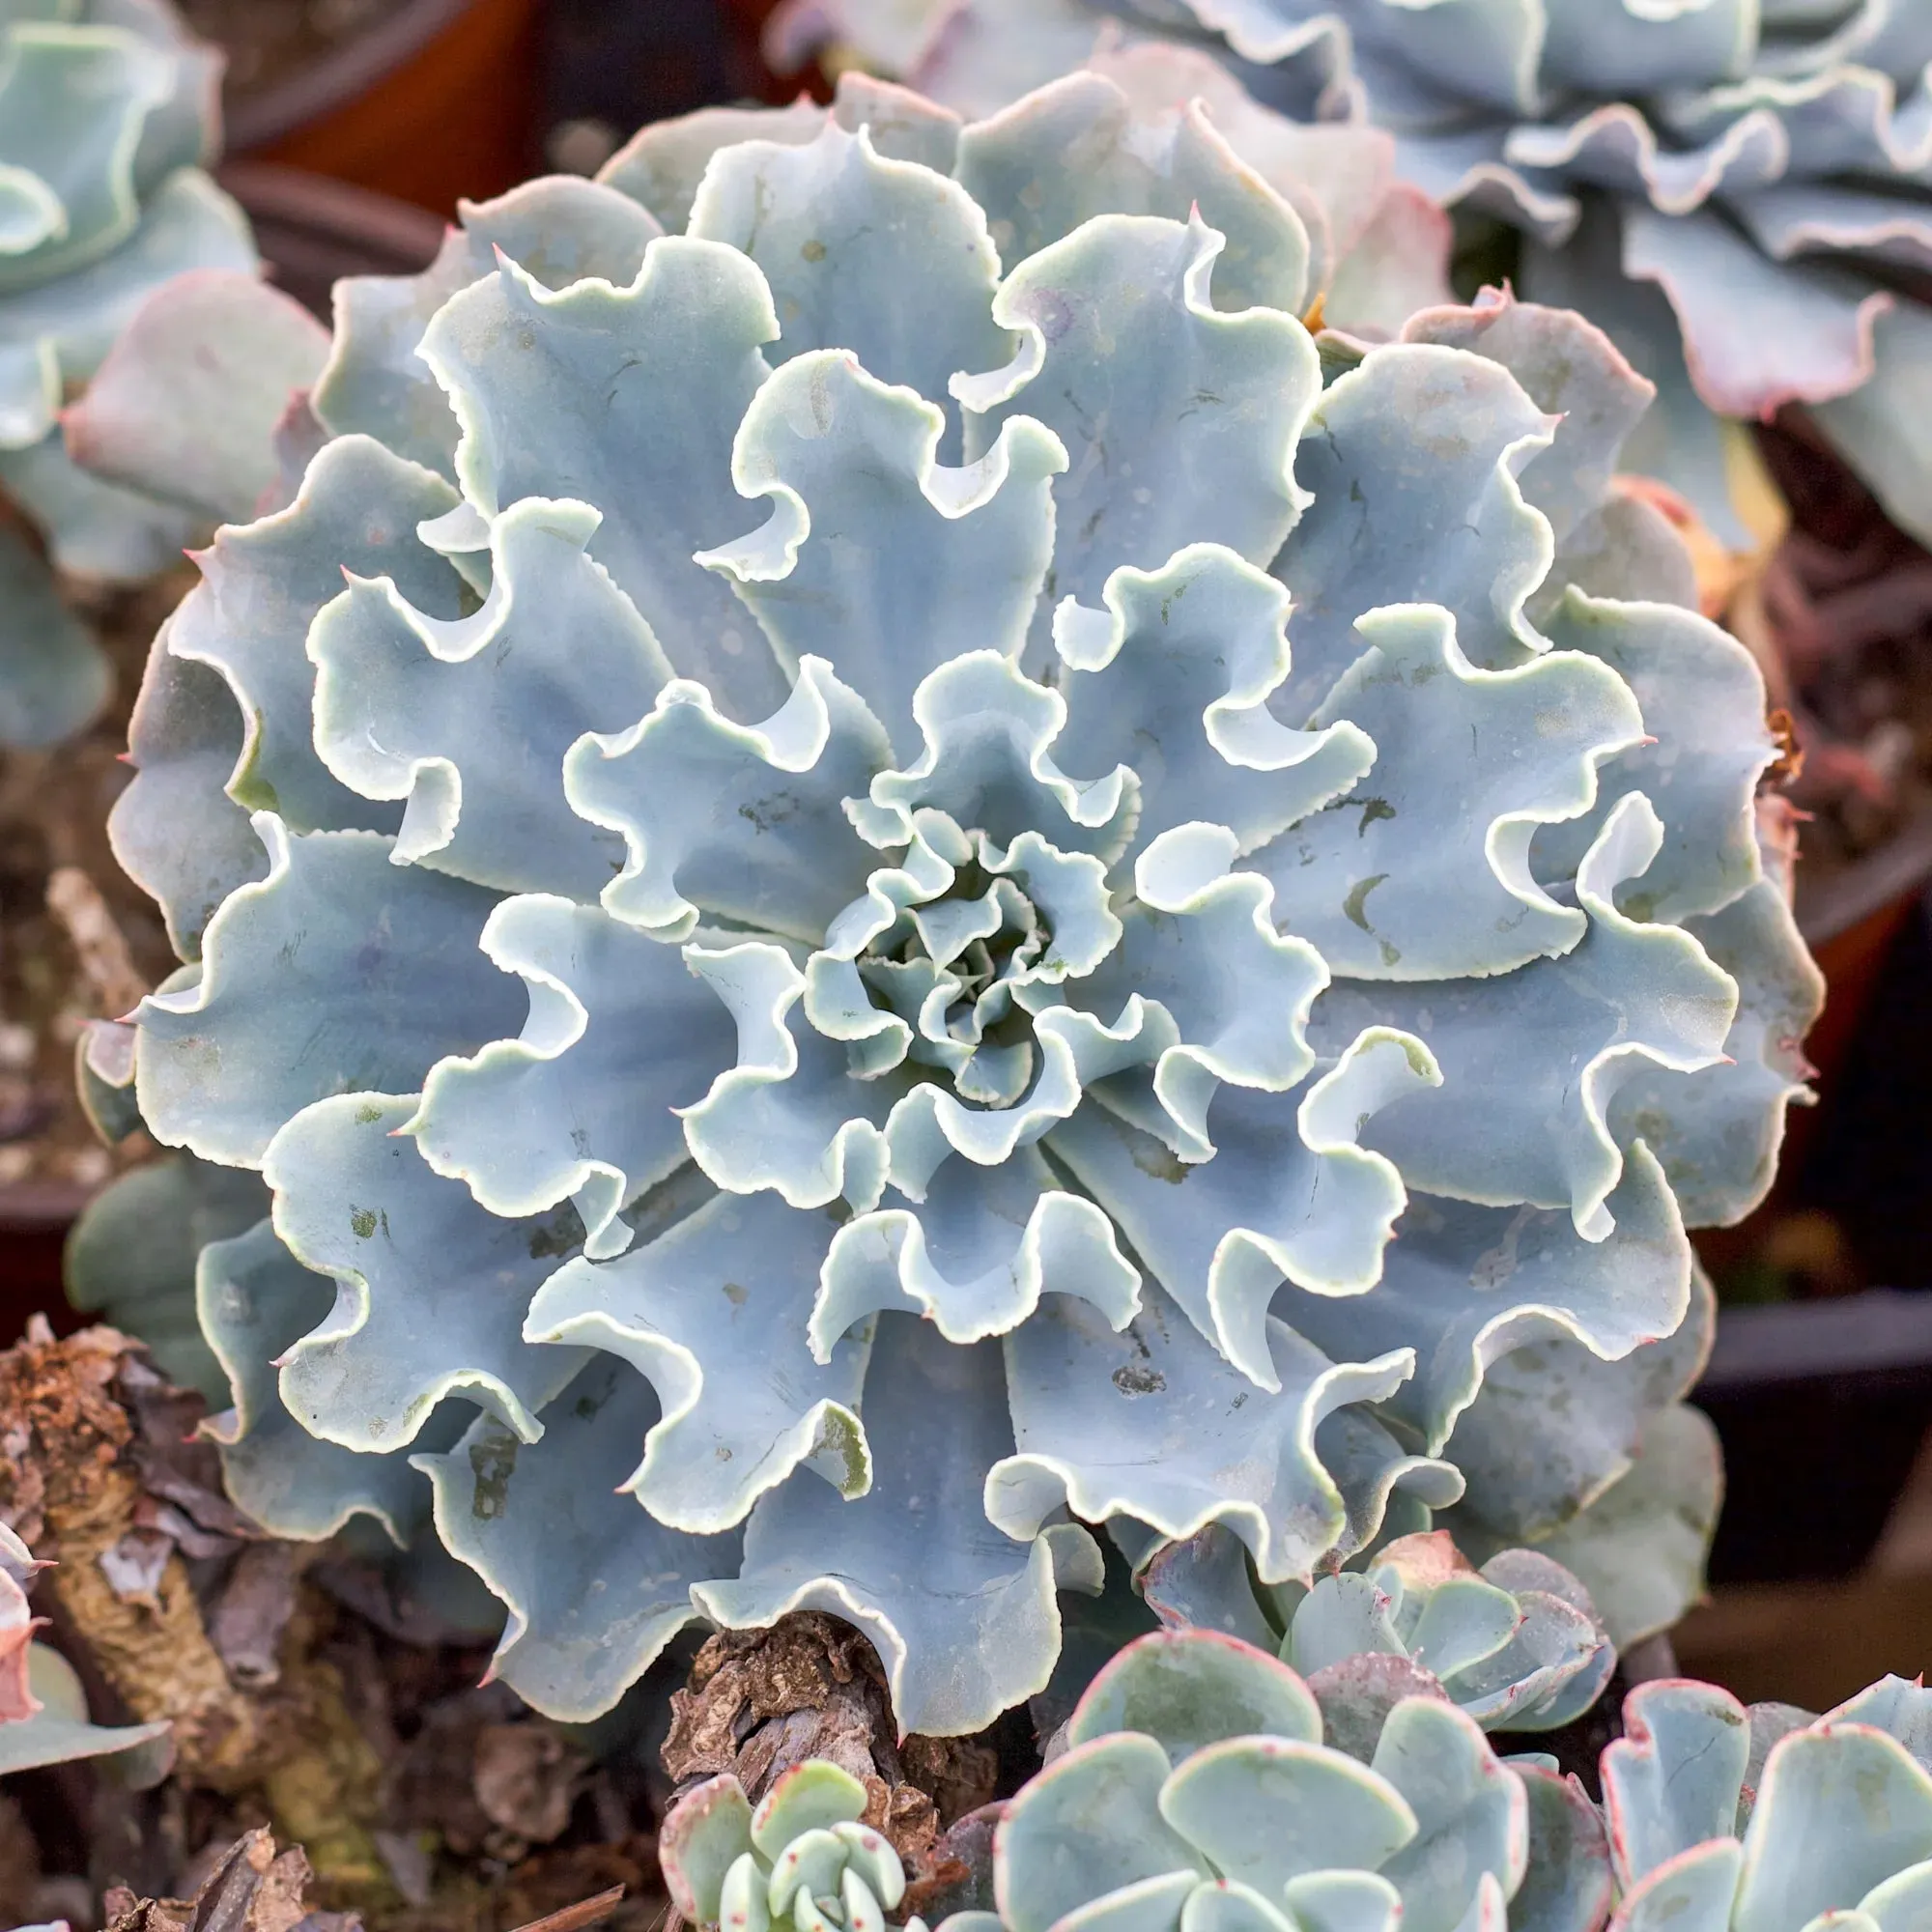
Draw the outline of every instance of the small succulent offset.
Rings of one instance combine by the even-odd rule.
[[[1774,753],[1749,658],[1696,612],[1689,560],[1660,517],[1610,480],[1650,388],[1578,318],[1507,300],[1428,309],[1373,350],[1310,336],[1308,226],[1196,116],[1088,73],[971,126],[912,94],[852,78],[831,110],[715,111],[643,131],[597,182],[541,181],[474,210],[424,277],[345,283],[332,355],[285,437],[284,508],[219,535],[150,660],[114,836],[188,962],[142,1007],[126,1078],[160,1140],[267,1181],[272,1213],[199,1255],[201,1325],[236,1394],[222,1428],[236,1498],[280,1534],[322,1535],[362,1511],[407,1535],[425,1520],[508,1605],[499,1674],[559,1717],[608,1709],[686,1620],[753,1627],[808,1606],[849,1618],[877,1643],[907,1730],[971,1732],[1045,1686],[1061,1640],[1057,1590],[1101,1585],[1100,1524],[1139,1562],[1218,1523],[1270,1587],[1303,1582],[1438,1512],[1474,1557],[1535,1541],[1585,1580],[1619,1641],[1671,1619],[1694,1587],[1716,1486],[1708,1431],[1680,1406],[1709,1333],[1684,1224],[1736,1219],[1765,1191],[1818,990],[1753,792]]]
[[[903,1865],[891,1842],[861,1821],[867,1802],[865,1785],[836,1764],[819,1758],[794,1766],[780,1776],[753,1812],[738,1779],[729,1773],[708,1779],[686,1794],[665,1818],[658,1854],[675,1910],[696,1926],[727,1926],[731,1932],[770,1932],[771,1926],[791,1926],[795,1932],[883,1932],[886,1914],[898,1908],[907,1889]],[[914,1916],[900,1922],[923,1932],[923,1921]]]
[[[64,404],[94,376],[128,321],[157,287],[186,270],[253,270],[256,259],[244,218],[204,171],[216,150],[218,54],[191,41],[163,0],[0,0],[0,492],[43,537],[54,564],[82,578],[110,582],[138,582],[176,560],[197,524],[180,505],[92,476],[70,460],[59,422]],[[0,519],[0,745],[50,745],[83,727],[105,700],[107,664],[88,629],[59,598],[52,576],[16,523]]]
[[[993,1838],[993,1912],[959,1913],[944,1922],[957,1932],[1049,1932],[1049,1927],[1129,1922],[1154,1932],[1211,1924],[1246,1932],[1442,1931],[1508,1925],[1516,1932],[1592,1932],[1605,1918],[1612,1878],[1600,1818],[1581,1787],[1539,1759],[1499,1760],[1478,1725],[1427,1685],[1373,1673],[1310,1680],[1238,1640],[1202,1633],[1158,1633],[1129,1645],[1095,1678],[1065,1729],[1065,1749],[1009,1802]]]
[[[1305,114],[1365,119],[1396,135],[1400,174],[1441,204],[1520,231],[1521,291],[1588,314],[1660,387],[1662,402],[1631,448],[1631,463],[1676,485],[1728,542],[1746,544],[1725,471],[1734,457],[1719,418],[1766,418],[1786,401],[1801,402],[1903,526],[1932,542],[1932,460],[1923,438],[1897,431],[1932,412],[1932,317],[1923,278],[1932,257],[1932,10],[1904,0],[1759,6],[1756,0],[790,0],[774,26],[774,47],[792,58],[826,37],[939,97],[982,112],[1125,38],[1179,36],[1215,44],[1261,100]]]
[[[1679,1932],[1794,1932],[1832,1924],[1853,1932],[1904,1932],[1932,1914],[1932,1694],[1919,1683],[1888,1676],[1820,1719],[1775,1703],[1745,1707],[1717,1687],[1687,1681],[1658,1681],[1636,1687],[1623,1706],[1624,1735],[1603,1757],[1605,1806],[1621,1895],[1616,1925],[1634,1932],[1669,1924]]]
[[[153,1782],[166,1768],[165,1744],[169,1726],[164,1722],[120,1727],[99,1727],[88,1721],[84,1694],[74,1670],[58,1652],[32,1639],[37,1621],[31,1614],[26,1591],[34,1576],[44,1568],[10,1527],[0,1522],[0,1776],[79,1759],[128,1754],[126,1768],[135,1782]]]
[[[1346,1570],[1307,1583],[1256,1584],[1239,1542],[1217,1523],[1156,1553],[1141,1576],[1142,1592],[1166,1625],[1217,1630],[1272,1650],[1320,1689],[1322,1671],[1361,1656],[1405,1659],[1432,1676],[1442,1693],[1488,1731],[1548,1731],[1568,1723],[1596,1702],[1615,1667],[1615,1651],[1584,1587],[1565,1568],[1532,1549],[1502,1550],[1477,1571],[1443,1530],[1397,1538]]]

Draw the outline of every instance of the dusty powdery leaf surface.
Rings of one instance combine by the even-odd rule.
[[[1690,610],[1686,559],[1658,519],[1606,487],[1648,387],[1576,317],[1503,303],[1429,311],[1330,381],[1260,242],[1226,288],[1207,136],[1137,175],[1089,179],[1057,88],[975,127],[878,83],[848,83],[834,109],[700,116],[643,132],[597,183],[539,182],[481,210],[418,282],[351,285],[314,407],[325,440],[281,511],[220,536],[153,659],[118,835],[189,961],[140,1009],[136,1087],[159,1138],[267,1179],[272,1218],[202,1253],[200,1313],[236,1390],[229,1466],[247,1506],[288,1533],[323,1534],[355,1510],[436,1530],[509,1607],[498,1670],[540,1708],[577,1718],[607,1708],[688,1619],[749,1627],[802,1607],[846,1616],[876,1642],[908,1730],[969,1732],[1045,1685],[1059,1645],[1058,1590],[1099,1587],[1101,1524],[1138,1557],[1218,1525],[1269,1587],[1295,1584],[1450,1505],[1476,1551],[1547,1536],[1603,1601],[1591,1552],[1669,1546],[1639,1619],[1693,1589],[1708,1494],[1640,1478],[1649,1435],[1696,1370],[1704,1330],[1674,1179],[1719,1219],[1756,1200],[1801,1065],[1759,1005],[1808,970],[1754,832],[1753,788],[1773,753],[1749,660]],[[1717,958],[1692,928],[1752,905]],[[1616,1108],[1644,1080],[1640,1133]]]

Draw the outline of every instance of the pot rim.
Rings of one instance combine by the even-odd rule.
[[[226,147],[235,154],[269,145],[326,116],[372,89],[479,4],[479,0],[410,0],[391,17],[276,85],[224,112]]]

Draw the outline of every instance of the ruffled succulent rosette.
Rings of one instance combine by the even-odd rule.
[[[1311,1682],[1360,1658],[1401,1660],[1488,1731],[1539,1731],[1566,1725],[1595,1703],[1615,1669],[1615,1649],[1588,1593],[1575,1576],[1542,1553],[1524,1548],[1499,1552],[1478,1571],[1441,1530],[1401,1536],[1313,1583],[1257,1584],[1241,1543],[1218,1523],[1185,1541],[1167,1545],[1149,1563],[1140,1579],[1147,1601],[1169,1627],[1213,1629],[1274,1652]]]
[[[1922,1922],[1932,1904],[1932,1694],[1918,1683],[1888,1676],[1820,1719],[1776,1703],[1745,1707],[1718,1687],[1675,1679],[1639,1686],[1624,1703],[1625,1736],[1603,1754],[1603,1789],[1620,1895],[1612,1932],[1640,1932],[1668,1922],[1688,1932],[1753,1932],[1831,1926],[1895,1932]]]
[[[139,1106],[161,1140],[267,1179],[271,1218],[200,1256],[200,1313],[237,1394],[225,1430],[237,1500],[283,1534],[318,1535],[361,1510],[406,1533],[423,1516],[509,1606],[497,1669],[534,1705],[569,1717],[606,1709],[688,1619],[749,1627],[804,1606],[846,1616],[876,1641],[907,1730],[970,1732],[1044,1686],[1059,1643],[1058,1589],[1098,1587],[1100,1524],[1137,1553],[1224,1524],[1268,1585],[1310,1581],[1426,1508],[1514,1542],[1564,1534],[1634,1476],[1701,1347],[1685,1218],[1731,1219],[1761,1196],[1801,1065],[1788,987],[1816,985],[1754,836],[1752,791],[1773,753],[1749,659],[1695,613],[1682,547],[1607,478],[1649,388],[1577,318],[1507,304],[1426,312],[1397,343],[1321,360],[1282,237],[1236,251],[1266,201],[1204,133],[1187,171],[1112,169],[1147,144],[1067,138],[1094,87],[1079,76],[980,125],[863,82],[828,116],[702,117],[641,135],[602,183],[544,182],[469,214],[427,277],[344,285],[336,348],[310,399],[319,448],[286,509],[219,536],[152,659],[114,834],[189,962],[139,1010]],[[1652,1526],[1682,1510],[1623,1516],[1625,1561]]]
[[[172,563],[196,525],[180,507],[80,470],[68,455],[58,422],[64,403],[90,380],[141,302],[172,276],[195,270],[252,271],[256,260],[244,218],[204,171],[216,150],[219,55],[190,40],[163,0],[0,0],[0,491],[43,538],[53,564],[85,579],[134,582]],[[0,744],[47,745],[71,735],[93,718],[108,693],[108,665],[87,628],[63,603],[40,552],[13,519],[0,526]]]
[[[169,1766],[168,1722],[114,1727],[94,1725],[88,1719],[84,1692],[73,1667],[52,1647],[33,1640],[33,1633],[44,1620],[32,1617],[27,1594],[34,1577],[51,1565],[36,1559],[13,1529],[0,1522],[0,1776],[90,1758],[114,1758],[122,1780],[140,1786],[157,1781]]]
[[[1334,1927],[1430,1932],[1506,1925],[1518,1932],[1594,1932],[1608,1912],[1612,1879],[1603,1822],[1579,1784],[1539,1758],[1499,1759],[1479,1726],[1418,1672],[1412,1684],[1390,1658],[1358,1658],[1371,1671],[1304,1678],[1267,1654],[1230,1637],[1197,1632],[1143,1636],[1107,1664],[1066,1727],[1065,1747],[1008,1804],[993,1839],[993,1912],[959,1912],[944,1922],[953,1932],[1034,1932],[1126,1922],[1157,1932],[1210,1925],[1261,1932]]]
[[[1932,411],[1932,313],[1923,295],[1932,259],[1932,15],[1903,0],[1763,10],[1752,0],[1659,8],[1632,0],[1183,0],[1113,6],[1098,0],[790,0],[773,31],[774,51],[794,58],[826,40],[943,98],[986,103],[1069,69],[1120,35],[1212,39],[1258,97],[1302,113],[1360,116],[1396,135],[1402,178],[1445,207],[1498,219],[1521,233],[1520,286],[1536,299],[1577,307],[1605,328],[1658,385],[1664,401],[1631,445],[1631,464],[1676,486],[1727,543],[1749,549],[1747,454],[1736,425],[1801,402],[1904,527],[1932,541],[1932,464],[1922,440],[1896,431]]]

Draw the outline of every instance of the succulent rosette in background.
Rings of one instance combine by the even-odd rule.
[[[1474,1559],[1535,1540],[1583,1578],[1619,1641],[1670,1621],[1695,1588],[1717,1484],[1709,1429],[1681,1405],[1709,1331],[1684,1225],[1738,1217],[1766,1188],[1817,990],[1753,797],[1773,752],[1749,658],[1699,615],[1678,540],[1608,481],[1650,388],[1577,317],[1505,301],[1427,309],[1371,351],[1310,336],[1309,225],[1195,112],[1082,73],[970,126],[914,95],[853,78],[833,108],[709,113],[646,130],[594,182],[546,180],[474,210],[423,278],[343,284],[333,353],[289,435],[285,508],[219,535],[150,662],[115,838],[187,963],[139,1009],[132,1080],[149,1128],[205,1162],[262,1175],[272,1212],[200,1253],[201,1321],[237,1398],[221,1427],[236,1498],[282,1534],[323,1535],[355,1512],[436,1532],[508,1605],[497,1671],[538,1708],[578,1718],[608,1708],[686,1621],[752,1627],[805,1606],[847,1617],[877,1643],[906,1730],[970,1732],[1044,1686],[1060,1644],[1057,1591],[1099,1587],[1103,1533],[1138,1562],[1217,1526],[1267,1587],[1299,1584],[1442,1511]]]
[[[1704,0],[1664,8],[1625,0],[793,0],[775,16],[770,45],[786,63],[827,43],[980,110],[1127,39],[1169,38],[1213,45],[1259,99],[1306,117],[1364,120],[1395,136],[1400,177],[1442,205],[1520,232],[1519,290],[1587,314],[1659,386],[1662,402],[1633,440],[1626,461],[1682,490],[1719,537],[1742,549],[1751,540],[1735,505],[1741,450],[1722,419],[1765,419],[1785,403],[1800,402],[1903,527],[1932,542],[1932,460],[1924,437],[1901,429],[1932,415],[1932,12],[1904,0]]]
[[[254,270],[256,258],[244,217],[205,173],[217,148],[219,54],[192,41],[162,0],[0,0],[0,745],[52,744],[84,727],[107,696],[108,665],[86,626],[60,598],[45,561],[9,510],[33,526],[55,567],[98,583],[135,582],[175,562],[197,523],[166,491],[157,497],[108,482],[74,466],[62,440],[61,410],[98,371],[120,332],[151,293],[186,270]]]

